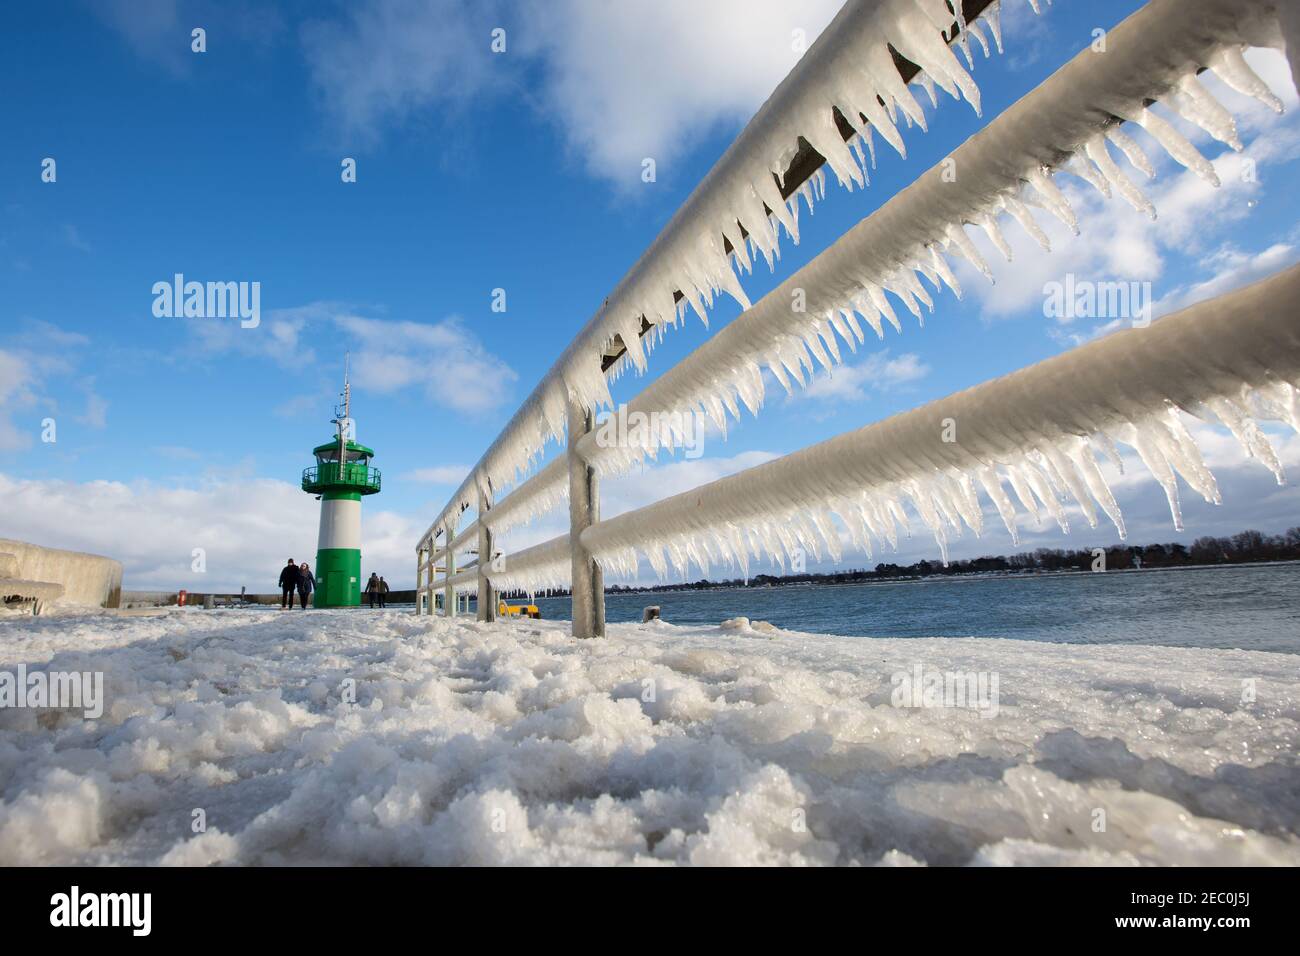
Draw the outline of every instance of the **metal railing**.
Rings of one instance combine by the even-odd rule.
[[[598,636],[604,632],[603,567],[627,570],[641,550],[655,567],[736,559],[820,543],[834,552],[838,538],[827,529],[830,511],[840,515],[856,541],[887,540],[895,533],[895,515],[868,494],[906,495],[944,548],[944,520],[959,514],[978,531],[979,517],[968,512],[979,480],[1014,533],[993,463],[1001,463],[1011,484],[1062,479],[1057,463],[1021,474],[1008,449],[964,459],[943,447],[876,473],[850,463],[855,448],[887,461],[904,433],[956,396],[602,523],[596,475],[619,470],[675,440],[672,429],[649,433],[640,445],[605,448],[593,436],[595,399],[590,384],[560,392],[567,451],[498,501],[508,446],[521,442],[529,458],[556,429],[556,389],[581,378],[577,363],[599,360],[601,375],[644,360],[639,347],[619,360],[631,334],[612,334],[599,314],[576,339],[466,479],[417,544],[417,613],[432,613],[439,593],[447,613],[455,613],[458,593],[479,593],[479,619],[492,620],[497,603],[494,589],[570,585],[575,636]],[[1005,210],[1041,242],[1046,240],[1014,193],[1023,182],[1034,184],[1048,209],[1068,220],[1072,215],[1049,172],[1086,155],[1109,181],[1105,136],[1133,160],[1132,140],[1116,130],[1125,119],[1143,123],[1178,160],[1200,168],[1145,109],[1226,50],[1245,43],[1252,19],[1270,15],[1274,1],[1202,0],[1155,0],[1110,32],[1106,70],[1083,53],[948,157],[961,172],[962,190],[940,187],[940,166],[931,170],[634,398],[629,408],[710,414],[719,425],[743,403],[756,413],[762,401],[762,363],[788,388],[818,362],[827,367],[840,360],[836,333],[853,348],[863,337],[855,310],[882,336],[881,319],[898,326],[885,289],[918,314],[917,302],[931,304],[915,273],[956,285],[940,250],[953,249],[983,266],[961,225],[982,224],[999,247],[1003,242],[992,217]],[[820,68],[819,52],[831,57],[855,41],[833,32],[872,28],[863,3],[850,2],[737,141],[776,122]],[[558,502],[568,493],[570,532],[524,551],[502,557],[493,550],[493,536]],[[1115,420],[1113,395],[1061,422],[1048,413],[1033,419],[1018,402],[998,412],[1028,437],[1064,432],[1071,455],[1085,423]],[[1114,358],[1126,347],[1098,342],[1075,351],[1083,375],[1113,381],[1125,374]],[[1202,373],[1216,385],[1196,401],[1222,399],[1224,355],[1185,356],[1182,376]],[[1217,311],[1205,310],[1160,323],[1167,335],[1202,335],[1219,321]],[[1274,338],[1270,361],[1288,369],[1300,354],[1300,345],[1278,325],[1259,331]],[[735,150],[733,146],[682,208],[704,202]],[[610,298],[615,299],[675,230],[680,213]],[[1159,408],[1193,399],[1167,386],[1143,398]],[[1138,348],[1128,378],[1160,365],[1160,355]],[[1095,494],[1089,456],[1068,479]],[[815,493],[855,504],[842,511],[808,506]],[[457,556],[471,549],[480,557],[472,569],[456,569]],[[777,473],[787,489],[784,512],[771,495]],[[1263,387],[1265,381],[1244,371],[1232,388]],[[1295,295],[1298,272],[1269,288]],[[1235,351],[1246,365],[1261,358],[1238,340]],[[804,312],[790,309],[795,288],[807,294]],[[458,531],[459,517],[473,506],[478,517]],[[818,481],[833,460],[838,484]],[[1282,321],[1271,297],[1265,311],[1273,323]],[[809,163],[805,155],[786,170],[790,177]],[[1047,383],[1036,367],[1016,374]],[[1139,417],[1134,406],[1122,423],[1131,428]],[[1093,501],[1070,487],[1089,514]],[[656,327],[643,316],[639,337]],[[1136,204],[1131,191],[1117,183],[1117,192]],[[802,171],[805,183],[821,163]],[[776,525],[761,518],[783,513]],[[1230,335],[1220,347],[1234,352]]]
[[[898,72],[899,88],[922,74],[922,63],[947,75],[957,59],[941,44],[942,56],[924,43],[913,50],[890,19],[895,1],[849,0],[839,12],[574,341],[490,447],[417,544],[417,610],[431,613],[439,591],[449,613],[453,607],[456,550],[472,529],[478,534],[480,554],[491,554],[492,523],[484,518],[513,473],[520,451],[527,460],[540,452],[548,433],[558,439],[567,424],[571,443],[591,428],[591,411],[607,397],[606,374],[618,374],[628,361],[642,368],[646,358],[640,341],[666,320],[675,322],[679,305],[688,302],[699,312],[723,288],[749,305],[731,271],[732,258],[748,269],[751,245],[771,260],[777,237],[770,220],[778,219],[797,240],[797,204],[801,194],[811,207],[814,185],[828,161],[845,186],[864,180],[848,146],[853,142],[862,156],[864,136],[877,126],[897,148],[901,143],[891,117],[878,107],[875,92],[850,109],[829,80],[851,69],[869,53],[884,55]],[[545,485],[521,484],[500,506],[515,516],[526,496],[553,501],[566,475],[571,490],[590,500],[590,514],[573,519],[575,533],[595,519],[595,475],[582,471],[573,455],[543,470]],[[673,289],[669,317],[659,306],[654,316],[640,307],[654,299],[663,278],[663,263],[695,257],[708,248],[713,273],[700,284],[694,267],[689,284]],[[960,0],[953,21],[940,38],[945,44],[959,41],[969,54],[968,25],[995,5],[992,0]],[[716,212],[743,191],[757,197],[757,221],[718,220]],[[813,101],[825,111],[812,127],[792,136],[791,127],[806,119]],[[709,212],[720,232],[706,237],[690,231],[696,221]],[[460,515],[476,505],[480,520],[457,535]],[[479,602],[479,618],[492,619],[495,599]],[[599,584],[599,572],[590,561],[584,580]],[[485,574],[476,582],[484,595],[490,586]],[[576,420],[586,426],[575,434],[571,426]],[[984,31],[977,30],[979,41],[988,49]],[[891,88],[880,102],[893,103]],[[756,155],[762,172],[754,177]],[[967,76],[963,91],[974,89]]]
[[[341,466],[336,462],[328,462],[309,467],[302,472],[301,485],[304,491],[316,491],[329,486],[353,486],[368,493],[378,492],[381,488],[382,476],[379,469],[353,463],[346,463]]]

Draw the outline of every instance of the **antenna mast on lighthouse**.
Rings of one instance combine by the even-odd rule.
[[[350,381],[349,377],[350,353],[345,353],[345,377],[343,394],[344,404],[344,410],[343,415],[345,419],[350,417]]]
[[[346,459],[346,441],[354,436],[348,434],[352,429],[350,417],[350,377],[349,373],[350,359],[350,352],[345,354],[345,363],[344,386],[341,393],[342,405],[335,407],[335,417],[332,421],[337,425],[337,429],[339,444],[339,462],[341,468]]]

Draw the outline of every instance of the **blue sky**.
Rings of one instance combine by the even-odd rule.
[[[0,493],[16,506],[0,520],[0,535],[113,554],[127,563],[127,587],[271,588],[282,557],[315,554],[315,502],[296,487],[312,446],[326,440],[345,350],[351,352],[358,438],[376,448],[385,491],[366,502],[366,563],[409,586],[415,540],[513,411],[794,62],[792,29],[814,36],[839,7],[833,0],[778,4],[759,22],[728,0],[699,13],[693,3],[464,3],[232,4],[123,2],[8,4],[0,15],[0,129]],[[1017,239],[1015,264],[990,254],[996,286],[964,270],[965,299],[941,295],[923,331],[910,324],[792,400],[773,390],[763,414],[708,442],[704,459],[660,467],[610,486],[607,514],[854,428],[1060,352],[1105,328],[1043,317],[1042,284],[1071,270],[1094,279],[1147,280],[1166,311],[1284,267],[1296,260],[1296,97],[1278,53],[1250,58],[1290,108],[1281,118],[1233,93],[1222,97],[1236,112],[1259,181],[1234,176],[1241,158],[1181,125],[1227,175],[1216,193],[1165,159],[1147,190],[1162,212],[1159,223],[1077,191],[1084,233],[1045,257]],[[1006,0],[1004,55],[976,62],[985,116],[944,98],[926,132],[906,130],[907,160],[882,147],[871,187],[850,193],[834,185],[772,274],[762,265],[741,281],[755,301],[1086,46],[1095,27],[1110,27],[1141,5],[1134,2],[1060,3],[1034,18],[1022,0]],[[1214,435],[1207,436],[1228,500],[1217,510],[1187,501],[1187,534],[1175,535],[1155,482],[1119,482],[1134,542],[1300,524],[1297,497]],[[260,281],[262,324],[250,330],[231,320],[154,317],[152,285],[179,272],[196,281]],[[693,317],[653,352],[649,375],[668,367],[709,335]],[[1047,530],[1028,545],[1081,546],[1115,540],[1105,528],[1064,537]],[[955,545],[956,557],[1013,550],[1004,535]],[[558,533],[559,515],[511,535],[515,547]],[[208,552],[207,579],[190,577],[194,547]],[[923,537],[902,552],[906,561],[935,555]],[[728,298],[712,314],[715,329],[739,312]],[[1283,459],[1300,468],[1295,439],[1278,438]],[[641,158],[656,158],[657,182],[641,182]],[[644,383],[628,376],[614,390],[625,401]],[[357,160],[357,183],[340,181],[343,158]],[[192,28],[207,30],[207,52],[191,52]],[[57,182],[41,182],[43,158],[57,160]],[[506,30],[506,53],[489,50],[493,28]],[[57,442],[41,441],[43,419],[56,420]],[[490,310],[495,288],[506,290],[507,312]]]

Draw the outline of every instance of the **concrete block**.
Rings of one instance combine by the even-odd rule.
[[[0,539],[0,554],[12,555],[15,568],[12,577],[33,582],[53,583],[62,586],[61,600],[65,603],[89,606],[118,607],[121,599],[122,567],[120,562],[103,556],[46,547],[9,539]]]

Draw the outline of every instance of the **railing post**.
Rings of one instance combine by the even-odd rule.
[[[416,585],[415,602],[415,613],[418,617],[422,612],[421,606],[424,595],[424,556],[426,552],[422,545],[417,548],[417,573],[415,581]]]
[[[580,638],[604,637],[605,631],[605,614],[602,570],[590,553],[581,546],[581,532],[599,521],[599,505],[597,481],[594,470],[577,451],[577,441],[594,427],[594,413],[570,397],[567,412],[568,435],[567,456],[569,473],[570,541],[572,577],[571,592],[571,609],[573,636]]]
[[[449,524],[444,530],[447,550],[445,561],[444,581],[449,582],[455,571],[455,555],[450,544],[455,535],[455,527]],[[453,587],[448,582],[444,587],[444,616],[450,618],[456,617],[457,612],[456,601]]]
[[[480,489],[478,508],[478,607],[477,620],[483,622],[491,622],[496,620],[496,604],[495,593],[487,576],[493,557],[493,536],[486,520],[490,507],[487,502],[485,494]]]

